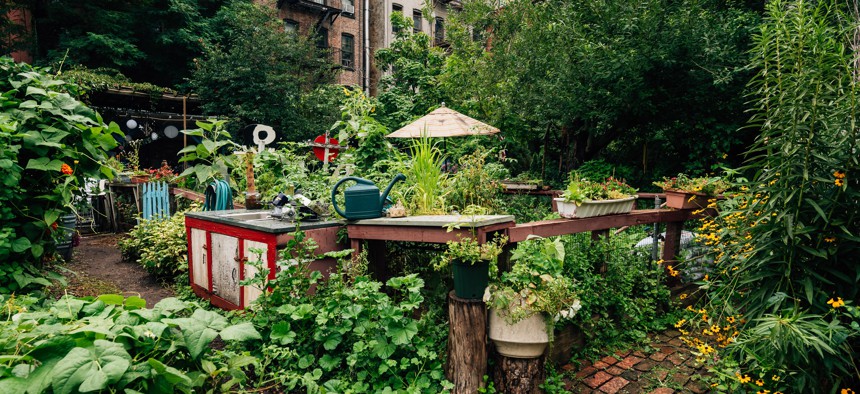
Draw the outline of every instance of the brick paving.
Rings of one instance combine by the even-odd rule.
[[[561,368],[568,372],[565,376],[566,389],[573,393],[616,394],[700,394],[709,393],[708,386],[700,380],[707,373],[690,352],[677,338],[681,334],[674,329],[662,333],[650,334],[651,345],[645,348],[621,350],[604,356],[596,361],[580,360],[578,364],[568,364]]]

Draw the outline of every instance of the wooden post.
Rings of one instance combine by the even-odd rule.
[[[666,222],[666,232],[663,249],[662,258],[665,266],[671,265],[677,261],[677,254],[680,249],[680,243],[684,222]],[[667,284],[671,286],[676,284],[680,281],[674,277],[668,276]]]
[[[496,354],[493,376],[494,387],[497,393],[516,394],[537,394],[542,392],[539,386],[544,383],[546,378],[545,363],[545,356],[528,359],[512,358]]]
[[[448,314],[449,319],[448,362],[446,368],[446,378],[454,384],[452,393],[457,394],[476,393],[483,385],[483,378],[487,373],[487,312],[485,303],[481,300],[470,300],[457,297],[453,290],[449,294]]]

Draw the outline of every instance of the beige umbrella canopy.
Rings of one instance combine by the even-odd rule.
[[[490,135],[498,133],[500,130],[448,108],[442,103],[441,107],[435,110],[404,127],[386,136],[389,138],[421,138],[425,133],[427,137],[450,137],[480,135]]]

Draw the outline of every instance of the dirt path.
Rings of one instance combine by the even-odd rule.
[[[74,254],[71,262],[64,267],[73,272],[66,274],[69,281],[66,291],[70,294],[78,296],[94,296],[107,293],[118,293],[128,296],[136,295],[145,299],[149,308],[160,300],[174,295],[172,291],[163,287],[138,264],[130,262],[123,262],[116,241],[122,238],[123,234],[101,234],[82,237],[80,245],[74,249]]]

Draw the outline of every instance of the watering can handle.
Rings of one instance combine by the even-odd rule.
[[[333,186],[331,195],[333,207],[337,213],[343,217],[348,219],[343,211],[338,207],[336,198],[337,190],[341,184],[349,180],[352,180],[358,182],[364,181],[364,179],[350,176],[351,177],[346,177],[340,180]]]

